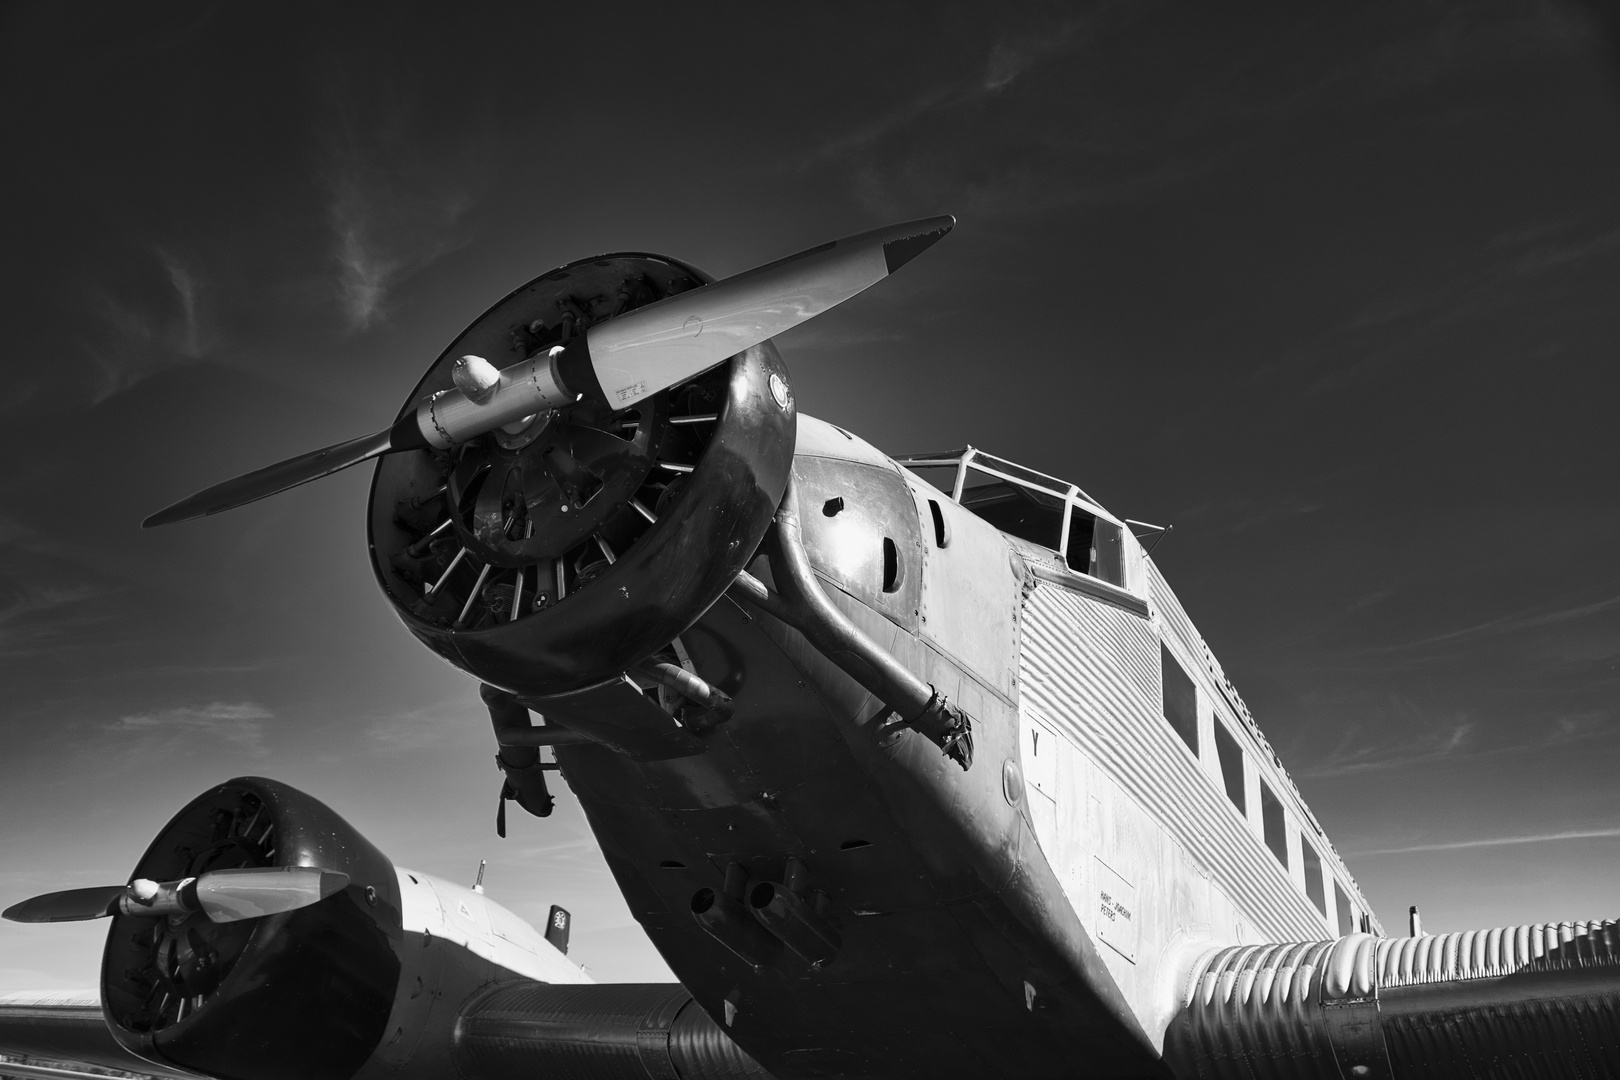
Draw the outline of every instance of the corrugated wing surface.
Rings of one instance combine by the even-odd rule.
[[[1229,948],[1207,957],[1193,979],[1191,996],[1170,1041],[1169,1058],[1183,1075],[1233,1080],[1334,1080],[1345,1075],[1410,1080],[1610,1080],[1620,1074],[1620,926],[1611,921],[1529,925],[1404,939],[1376,939],[1360,934],[1332,941]]]

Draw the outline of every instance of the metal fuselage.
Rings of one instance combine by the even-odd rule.
[[[556,753],[635,915],[683,983],[743,1048],[778,1076],[823,1074],[952,1077],[1158,1074],[1164,1029],[1184,1000],[1182,983],[1192,959],[1216,946],[1259,940],[1317,939],[1351,931],[1336,925],[1335,882],[1358,915],[1368,908],[1147,555],[1124,529],[1122,588],[1069,571],[1057,552],[1008,536],[853,435],[801,415],[794,471],[805,544],[823,588],[855,624],[974,718],[975,764],[963,771],[920,734],[886,722],[886,708],[785,624],[723,597],[681,638],[696,670],[735,698],[736,713],[697,756],[644,764],[595,746],[559,746]],[[823,890],[843,947],[816,968],[786,950],[756,968],[701,930],[688,909],[695,889],[721,888],[733,863],[752,881],[781,882],[790,856],[804,863],[803,891]],[[1174,656],[1193,680],[1200,737],[1193,748],[1164,719],[1162,656]],[[1225,790],[1212,727],[1219,723],[1237,737],[1246,783],[1243,807]],[[1286,864],[1267,847],[1261,786],[1276,797],[1288,843]],[[1325,912],[1311,902],[1300,832],[1320,856]],[[749,569],[769,583],[770,565],[761,557]]]
[[[494,984],[525,980],[550,984],[587,984],[594,981],[525,921],[481,893],[418,871],[397,868],[403,936],[401,968],[392,1011],[381,1041],[356,1080],[404,1075],[413,1077],[454,1075],[452,1030],[464,1005],[477,990]]]

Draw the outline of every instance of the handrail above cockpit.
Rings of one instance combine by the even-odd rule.
[[[1071,570],[1104,580],[1119,588],[1126,584],[1119,537],[1127,527],[1078,486],[968,445],[956,451],[898,457],[896,463],[907,469],[954,469],[949,498],[989,520],[1003,531],[1054,550]],[[1024,500],[1059,516],[1050,522],[1033,521],[1015,511],[1011,517],[991,512],[993,504],[1005,499],[996,491],[1011,494],[1021,488]],[[1071,526],[1078,522],[1084,533],[1075,561],[1070,552]],[[979,473],[991,481],[972,489],[967,486],[970,472]],[[1100,541],[1092,529],[1102,529],[1107,535]],[[1098,558],[1099,548],[1105,551],[1100,564]]]
[[[1087,493],[1076,485],[992,454],[970,445],[958,449],[939,453],[903,456],[893,459],[905,468],[956,468],[956,475],[951,494],[952,500],[960,504],[970,469],[1063,500],[1075,500],[1085,511],[1119,522]]]

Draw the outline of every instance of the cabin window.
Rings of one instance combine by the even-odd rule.
[[[1269,786],[1262,779],[1261,784],[1261,804],[1264,841],[1282,865],[1287,868],[1288,862],[1286,821],[1282,805]]]
[[[1301,845],[1306,893],[1319,912],[1325,916],[1327,912],[1321,861],[1316,849],[1305,836],[1301,833]]]
[[[1223,783],[1229,799],[1241,814],[1247,814],[1243,754],[1238,742],[1223,723],[1217,720],[1215,724],[1215,741]]]
[[[1355,911],[1341,884],[1335,880],[1334,887],[1336,905],[1338,920],[1338,931],[1341,936],[1352,934],[1356,929]]]
[[[1194,755],[1198,755],[1197,694],[1192,680],[1167,648],[1161,643],[1163,706],[1163,715]]]

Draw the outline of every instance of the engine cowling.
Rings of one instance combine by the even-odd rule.
[[[408,629],[437,654],[484,681],[529,699],[570,692],[609,679],[667,645],[714,603],[756,551],[786,486],[794,448],[795,410],[787,370],[768,340],[695,377],[616,412],[588,400],[520,421],[453,448],[394,454],[379,461],[371,489],[369,523],[373,566],[380,585]],[[450,344],[404,405],[402,417],[429,395],[452,387],[459,358],[478,355],[498,369],[566,343],[596,323],[712,280],[679,261],[648,254],[616,254],[575,262],[537,278],[500,301]]]
[[[197,797],[172,818],[142,856],[131,876],[173,881],[212,870],[270,866],[314,866],[347,873],[350,882],[341,892],[299,910],[237,922],[213,923],[200,912],[183,917],[114,916],[104,950],[100,994],[108,1027],[120,1044],[140,1057],[231,1080],[276,1080],[290,1076],[335,1080],[352,1076],[371,1054],[384,1034],[399,982],[402,933],[399,887],[392,862],[324,803],[277,781],[252,777],[230,780]]]

